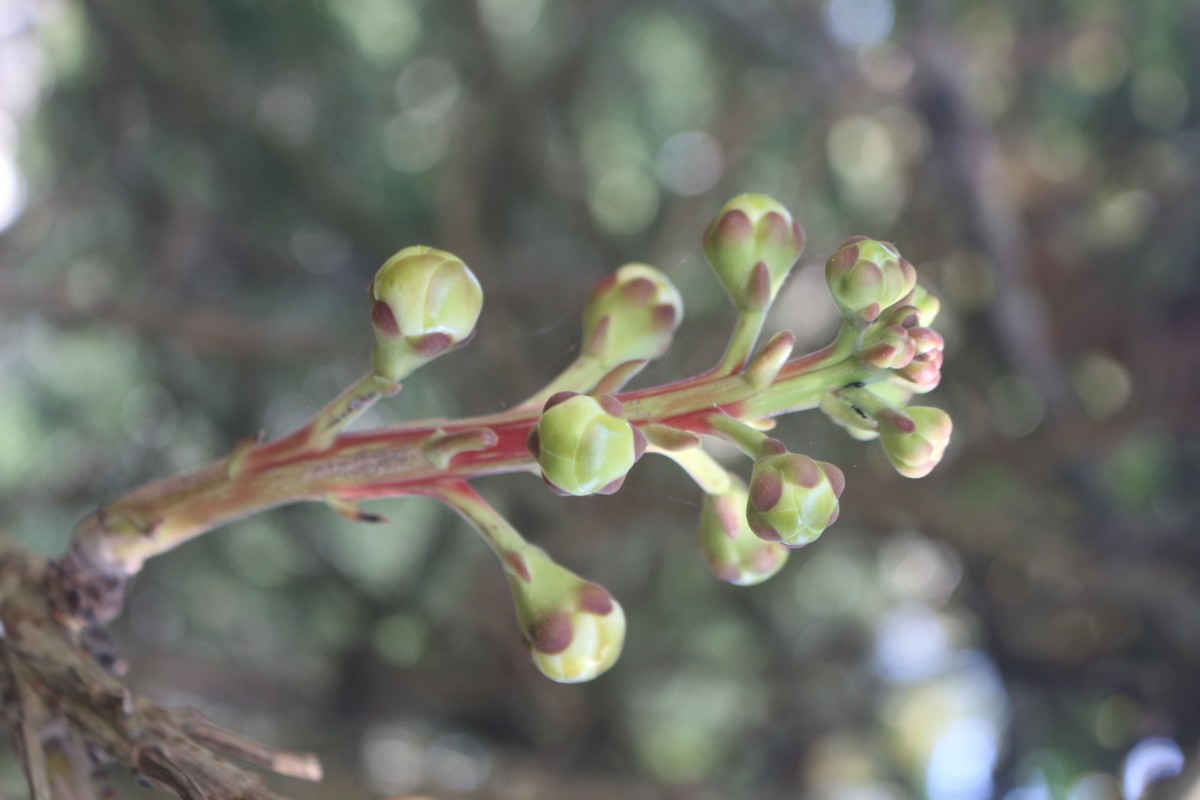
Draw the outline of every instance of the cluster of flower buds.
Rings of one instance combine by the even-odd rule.
[[[793,358],[794,336],[781,331],[755,352],[764,317],[805,245],[805,233],[785,207],[767,196],[746,194],[724,205],[702,237],[705,255],[739,314],[726,354],[713,369],[692,378],[647,390],[617,394],[645,363],[665,353],[684,316],[681,295],[662,272],[644,264],[627,264],[591,290],[583,314],[583,343],[577,360],[542,390],[495,420],[513,430],[529,424],[525,442],[547,486],[561,495],[613,494],[645,451],[675,460],[705,492],[698,534],[699,548],[714,576],[739,586],[759,583],[779,572],[792,549],[811,543],[838,519],[845,478],[839,467],[796,452],[763,433],[775,415],[816,407],[858,440],[878,439],[896,471],[911,478],[925,475],[942,459],[952,430],[949,416],[939,409],[907,406],[913,395],[930,391],[939,383],[944,340],[931,327],[939,301],[916,282],[916,271],[892,244],[857,236],[846,240],[826,262],[828,289],[845,322],[835,342],[820,352]],[[538,668],[555,680],[569,682],[591,679],[611,666],[621,649],[624,614],[606,590],[555,564],[543,550],[529,545],[471,490],[447,484],[433,493],[458,509],[483,534],[506,565],[523,637]],[[372,287],[376,377],[394,383],[423,362],[464,343],[474,330],[481,303],[479,284],[459,259],[428,247],[406,248],[383,266]],[[505,451],[517,438],[490,429],[486,418],[475,419],[481,426],[431,435],[422,452],[440,470],[473,453],[506,459],[509,469],[528,466],[522,455]],[[748,483],[722,466],[703,448],[705,435],[724,437],[753,461]]]
[[[847,324],[855,331],[854,358],[868,372],[886,379],[869,384],[860,380],[827,393],[820,401],[820,409],[853,437],[864,440],[879,438],[890,462],[901,475],[922,478],[942,459],[952,428],[949,416],[937,408],[906,407],[913,394],[928,393],[940,383],[944,344],[942,336],[930,327],[940,308],[939,300],[916,282],[915,270],[891,244],[854,236],[842,244],[825,265],[828,287]]]
[[[943,358],[944,341],[940,334],[929,327],[920,325],[922,315],[916,307],[898,304],[887,311],[859,335],[856,350],[858,358],[864,365],[893,372],[900,385],[914,393],[925,393],[938,386]]]

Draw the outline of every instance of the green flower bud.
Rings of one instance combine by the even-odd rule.
[[[704,252],[715,273],[739,311],[762,311],[768,307],[804,248],[806,237],[803,229],[784,206],[771,198],[761,194],[743,194],[729,201],[708,226],[703,237]]]
[[[927,327],[932,324],[940,310],[940,300],[917,282],[911,292],[899,301],[898,305],[910,306],[916,309],[918,316],[918,325]]]
[[[616,661],[622,649],[625,631],[625,617],[622,608],[603,587],[584,579],[554,562],[541,548],[530,546],[506,558],[507,572],[522,636],[534,663],[544,675],[560,683],[575,683],[591,680],[609,669]]]
[[[397,382],[422,364],[469,341],[474,332],[482,305],[482,290],[474,274],[460,259],[448,253],[425,246],[411,246],[393,255],[378,271],[371,286],[371,319],[376,338],[372,359],[376,376],[391,382]]]
[[[877,319],[883,310],[895,305],[913,291],[916,280],[915,268],[901,256],[893,245],[856,235],[846,240],[826,263],[826,280],[832,296],[844,318],[861,327]]]
[[[746,486],[739,480],[735,479],[729,491],[719,495],[705,494],[698,531],[699,544],[709,568],[718,579],[732,584],[745,586],[761,583],[776,574],[786,561],[790,551],[778,542],[762,540],[751,531],[745,514],[748,498]]]
[[[562,391],[548,399],[537,425],[530,433],[528,447],[540,465],[544,480],[551,489],[566,495],[582,496],[596,493],[611,494],[619,488],[629,470],[645,450],[646,439],[624,416],[619,402],[611,396],[594,397]]]
[[[876,423],[865,411],[844,398],[831,393],[823,396],[820,401],[819,406],[829,419],[845,429],[852,438],[861,441],[868,441],[879,437]]]
[[[842,471],[832,464],[816,461],[804,455],[789,453],[781,442],[775,439],[766,439],[762,444],[752,472],[746,515],[749,526],[758,537],[771,541],[780,541],[788,547],[800,547],[814,540],[837,519],[839,512],[838,500],[845,486]]]
[[[584,352],[599,360],[604,369],[609,369],[627,361],[653,359],[663,354],[669,347],[674,333],[682,320],[683,306],[679,292],[666,276],[658,270],[645,264],[628,264],[602,280],[593,288],[588,298],[583,318]]]
[[[880,412],[877,416],[881,441],[889,461],[901,475],[912,478],[924,477],[940,462],[950,438],[952,430],[952,421],[948,414],[940,409],[929,407],[911,407],[902,412],[890,409]]]

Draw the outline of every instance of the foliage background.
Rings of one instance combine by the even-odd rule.
[[[363,369],[370,344],[362,291],[377,265],[398,247],[422,241],[463,255],[484,283],[487,304],[476,343],[423,372],[370,422],[494,409],[527,396],[571,360],[586,288],[628,259],[659,264],[680,285],[689,312],[673,353],[648,378],[688,375],[717,358],[732,317],[696,246],[705,222],[730,195],[761,190],[786,202],[809,230],[809,247],[772,320],[816,348],[834,329],[819,266],[847,234],[893,239],[943,297],[948,366],[934,401],[953,412],[957,436],[942,468],[918,483],[897,477],[875,449],[847,440],[813,414],[784,423],[793,448],[843,465],[849,479],[840,522],[764,587],[737,590],[710,579],[691,542],[698,492],[661,464],[644,463],[616,498],[561,500],[526,478],[488,480],[483,489],[535,541],[618,595],[630,616],[629,640],[618,668],[592,685],[560,688],[536,675],[519,647],[501,573],[459,520],[425,500],[384,504],[390,527],[353,526],[321,508],[289,508],[230,527],[151,563],[116,630],[138,687],[168,704],[195,704],[236,730],[323,755],[329,777],[320,787],[280,786],[299,797],[577,798],[1136,797],[1149,775],[1174,772],[1200,739],[1200,546],[1197,542],[1200,380],[1200,132],[1197,128],[1200,10],[1195,3],[789,0],[256,0],[7,0],[0,4],[0,527],[44,552],[57,553],[84,512],[139,482],[219,457],[248,432],[284,433]],[[6,761],[4,786],[20,796],[19,772]]]

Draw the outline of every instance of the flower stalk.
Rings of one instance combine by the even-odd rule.
[[[792,334],[779,332],[751,359],[768,308],[804,246],[804,233],[788,211],[770,198],[747,194],[728,203],[704,234],[705,253],[739,313],[729,345],[712,370],[651,388],[624,389],[648,361],[665,353],[682,318],[682,300],[665,275],[644,264],[628,265],[595,287],[585,306],[581,356],[558,377],[513,409],[472,418],[420,420],[370,431],[349,433],[346,428],[371,405],[396,393],[413,370],[465,344],[473,336],[483,297],[477,279],[460,259],[429,247],[406,248],[383,265],[371,288],[370,318],[376,334],[371,371],[336,397],[299,430],[275,442],[245,440],[226,458],[193,472],[147,484],[105,506],[81,522],[61,573],[80,577],[89,591],[61,594],[91,598],[63,613],[104,621],[119,612],[124,585],[148,560],[225,523],[284,504],[319,501],[351,520],[381,522],[362,502],[418,494],[444,501],[480,532],[505,566],[524,639],[538,668],[557,681],[585,680],[609,668],[619,652],[624,615],[606,591],[562,568],[523,538],[476,494],[469,482],[492,475],[517,472],[540,473],[551,488],[571,496],[616,491],[644,450],[665,456],[685,470],[707,496],[700,545],[713,572],[732,583],[751,584],[767,578],[782,566],[786,550],[813,541],[838,516],[844,478],[836,466],[793,452],[760,430],[774,417],[818,407],[858,438],[878,438],[897,471],[912,478],[927,473],[942,458],[950,432],[949,416],[933,408],[904,408],[911,394],[932,389],[940,378],[942,339],[929,327],[938,301],[915,282],[915,271],[890,245],[853,237],[830,260],[826,278],[845,321],[831,344],[810,354],[794,355]],[[706,435],[731,441],[754,463],[748,486],[704,449]]]

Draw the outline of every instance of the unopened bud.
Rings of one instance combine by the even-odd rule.
[[[540,548],[530,546],[509,558],[507,572],[522,635],[534,663],[543,674],[557,682],[574,683],[591,680],[609,669],[616,661],[622,649],[625,631],[625,617],[622,608],[602,586],[586,580],[556,563]]]
[[[900,305],[912,306],[917,309],[918,317],[918,325],[927,327],[932,324],[940,310],[940,302],[938,298],[917,282],[909,294],[900,301]]]
[[[763,540],[754,534],[748,524],[746,514],[748,496],[746,486],[735,478],[729,491],[718,495],[705,494],[698,531],[700,548],[711,571],[718,579],[732,584],[745,586],[761,583],[776,574],[786,561],[790,551],[778,542]]]
[[[896,372],[906,388],[917,393],[927,393],[940,384],[944,342],[940,334],[929,328],[914,328],[909,330],[909,336],[915,347],[915,354],[911,362]]]
[[[669,347],[674,333],[682,320],[683,306],[679,292],[666,276],[658,270],[645,264],[628,264],[599,282],[592,290],[588,298],[583,319],[584,352],[598,360],[605,370],[629,361],[653,359],[663,354]]]
[[[371,319],[376,339],[372,357],[375,374],[385,381],[397,382],[422,364],[468,341],[473,334],[482,306],[482,290],[474,274],[460,259],[446,252],[425,246],[411,246],[393,255],[378,271],[371,286]]]
[[[877,425],[871,417],[863,410],[850,401],[833,393],[822,396],[819,406],[829,419],[846,430],[851,437],[860,441],[868,441],[878,437]]]
[[[892,244],[857,236],[846,240],[826,263],[826,279],[831,294],[843,317],[857,325],[864,326],[878,318],[882,311],[896,304],[913,290],[916,280],[915,268],[903,258]]]
[[[581,496],[597,493],[613,493],[619,488],[629,470],[645,450],[645,438],[624,416],[618,401],[610,396],[594,397],[562,391],[547,401],[537,426],[530,433],[528,445],[540,466],[547,485],[563,494]]]
[[[912,478],[924,477],[940,462],[952,433],[952,421],[949,415],[941,409],[929,407],[909,407],[902,412],[889,409],[877,415],[881,442],[889,461],[901,475]]]
[[[759,194],[744,194],[730,200],[709,225],[703,237],[704,252],[716,275],[738,309],[742,311],[762,311],[768,307],[804,248],[806,239],[804,231],[782,204],[767,196]]]
[[[762,444],[752,472],[747,509],[747,520],[754,533],[768,541],[780,541],[789,548],[802,546],[814,540],[837,519],[839,508],[838,500],[844,488],[844,477],[840,469],[831,464],[816,461],[804,455],[787,452],[782,443],[774,439],[767,439]]]

